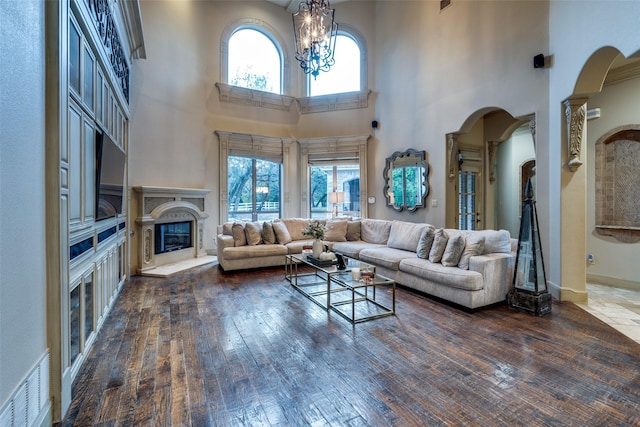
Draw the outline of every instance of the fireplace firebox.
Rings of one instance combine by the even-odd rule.
[[[180,222],[159,224],[155,224],[155,245],[155,255],[175,251],[192,247],[192,221]]]

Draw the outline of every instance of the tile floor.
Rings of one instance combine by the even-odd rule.
[[[640,343],[640,290],[635,290],[618,288],[597,284],[587,284],[588,300],[588,304],[576,304],[601,320],[637,342]]]

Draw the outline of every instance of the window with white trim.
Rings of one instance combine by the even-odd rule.
[[[356,217],[367,217],[367,142],[370,135],[357,135],[353,136],[321,138],[299,139],[300,149],[300,165],[306,165],[306,180],[301,199],[301,215],[316,218],[326,218],[338,215],[344,215]]]
[[[360,45],[355,38],[350,33],[342,32],[337,35],[334,57],[336,63],[326,72],[322,72],[315,78],[309,74],[308,79],[308,90],[309,96],[315,96],[360,91],[362,90],[361,77],[362,56]]]
[[[281,181],[281,163],[265,159],[230,155],[228,159],[228,220],[261,221],[275,219],[280,217]]]
[[[351,160],[311,162],[309,166],[310,184],[309,194],[311,218],[323,218],[346,215],[360,218],[360,170],[358,158]],[[331,193],[337,194],[332,200]]]
[[[289,146],[292,140],[282,138],[222,131],[215,131],[220,141],[220,189],[221,197],[219,205],[221,221],[238,220],[256,221],[273,219],[288,215],[287,209],[283,201],[284,187],[283,183],[287,181],[287,170],[291,167],[289,157]]]
[[[282,94],[282,58],[279,50],[274,40],[261,30],[250,28],[241,28],[232,34],[228,42],[228,58],[227,67],[228,84],[246,88],[279,94]]]

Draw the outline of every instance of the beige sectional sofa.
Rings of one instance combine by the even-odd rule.
[[[325,243],[334,251],[375,265],[378,273],[393,279],[399,284],[472,309],[504,301],[511,285],[516,255],[517,240],[511,238],[507,230],[464,231],[449,229],[437,229],[429,224],[387,220],[338,218],[326,221]],[[300,253],[305,245],[310,245],[313,241],[301,233],[309,219],[293,218],[264,223],[228,223],[218,227],[217,252],[220,265],[224,270],[232,270],[284,265],[286,254]]]

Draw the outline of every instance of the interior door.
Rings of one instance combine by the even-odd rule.
[[[483,183],[481,171],[482,163],[482,159],[479,151],[471,150],[461,150],[458,157],[459,168],[458,171],[457,199],[458,223],[457,222],[458,229],[465,230],[470,230],[483,229]]]

